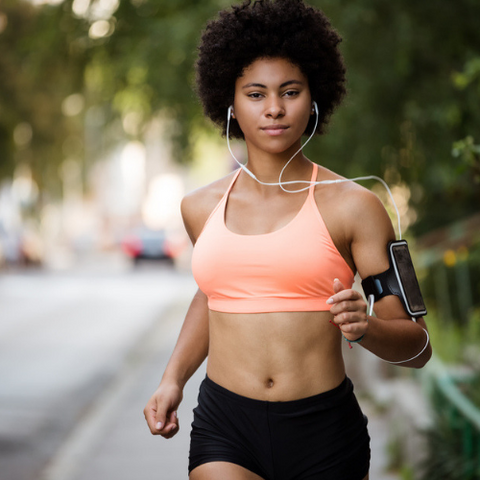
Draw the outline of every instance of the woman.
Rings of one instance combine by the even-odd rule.
[[[320,133],[344,95],[345,71],[337,45],[341,40],[322,13],[299,0],[251,1],[220,13],[219,18],[209,24],[203,36],[197,68],[198,91],[208,117],[223,128],[223,133],[246,141],[249,172],[241,169],[187,196],[182,203],[182,215],[194,248],[192,267],[199,288],[188,311],[179,339],[159,386],[144,411],[151,432],[170,439],[178,430],[177,412],[184,385],[208,355],[207,377],[202,384],[192,426],[189,469],[191,480],[282,479],[367,480],[370,454],[366,422],[353,393],[353,387],[345,372],[341,346],[342,339],[359,344],[381,358],[395,362],[415,357],[403,365],[418,368],[427,363],[432,351],[425,344],[424,321],[412,322],[396,296],[385,297],[375,304],[376,317],[369,316],[362,296],[351,288],[356,271],[363,278],[388,269],[387,243],[395,237],[391,222],[378,198],[353,182],[316,186],[317,181],[342,179],[339,175],[309,161],[300,150],[303,134]]]

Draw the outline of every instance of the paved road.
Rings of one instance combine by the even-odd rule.
[[[143,416],[143,408],[158,384],[175,341],[188,304],[184,301],[171,306],[163,321],[154,328],[136,356],[136,361],[130,362],[112,385],[102,395],[80,425],[74,431],[43,473],[42,480],[168,480],[179,480],[187,478],[187,468],[189,437],[189,426],[193,418],[192,411],[196,402],[198,387],[205,374],[204,365],[189,381],[184,392],[184,400],[179,408],[180,432],[172,439],[168,441],[151,435]]]
[[[6,276],[0,279],[0,302],[3,312],[0,330],[0,479],[5,480],[177,480],[187,479],[188,435],[199,384],[204,376],[204,366],[187,384],[184,401],[179,410],[181,426],[179,434],[169,441],[149,435],[142,413],[144,405],[157,385],[176,339],[187,307],[195,286],[190,276],[167,269],[133,271],[124,269],[115,272],[87,271],[71,274],[43,274]],[[387,432],[382,418],[368,404],[364,404],[370,417],[370,429],[374,441],[371,480],[397,480],[396,476],[385,473]]]
[[[119,268],[101,270],[83,269],[68,273],[34,272],[3,275],[0,279],[0,303],[1,307],[0,344],[0,479],[5,480],[37,480],[47,461],[54,455],[69,433],[75,430],[125,365],[135,362],[135,350],[131,350],[150,334],[153,325],[162,324],[163,315],[173,302],[190,297],[196,289],[190,275],[178,273],[168,268],[142,269],[135,271],[123,265]]]

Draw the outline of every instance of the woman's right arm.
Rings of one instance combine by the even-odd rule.
[[[144,410],[144,414],[152,434],[170,438],[177,433],[179,426],[177,415],[177,409],[183,397],[183,389],[187,381],[195,372],[205,359],[208,353],[209,332],[207,296],[199,289],[193,299],[187,313],[178,339],[159,386],[148,402]],[[182,201],[181,208],[185,229],[194,245],[209,215],[221,197],[222,190],[217,191],[214,195],[209,194],[209,189],[205,187],[188,195]]]
[[[144,414],[152,434],[170,438],[177,433],[179,426],[177,415],[177,409],[183,397],[183,389],[186,382],[195,372],[205,359],[208,353],[208,309],[206,296],[198,289],[192,301],[177,341],[175,348],[169,361],[159,386],[148,402],[144,410]]]

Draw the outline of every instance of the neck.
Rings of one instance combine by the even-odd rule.
[[[292,159],[292,155],[299,150],[299,145],[295,145],[286,151],[279,154],[270,153],[263,151],[259,151],[252,146],[247,144],[248,157],[247,168],[255,175],[258,180],[268,183],[277,183],[281,172],[288,163],[288,165],[283,172],[282,177],[282,182],[286,181],[303,180],[307,170],[310,171],[311,162],[305,157],[301,151],[296,154]],[[255,181],[252,177],[251,181]]]

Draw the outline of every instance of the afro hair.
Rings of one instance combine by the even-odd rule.
[[[301,0],[258,0],[254,2],[247,0],[240,5],[221,11],[218,17],[208,23],[201,39],[196,67],[197,91],[206,115],[222,129],[222,133],[226,136],[227,113],[228,107],[233,104],[236,79],[242,76],[244,70],[258,58],[283,58],[298,66],[304,75],[308,78],[312,99],[318,103],[319,119],[316,133],[322,134],[336,106],[340,104],[345,94],[345,69],[343,59],[338,48],[341,38],[332,27],[328,18],[319,10],[307,5]],[[236,121],[231,121],[230,138],[244,138],[243,133]],[[312,134],[315,122],[313,116],[306,128],[305,134]]]

